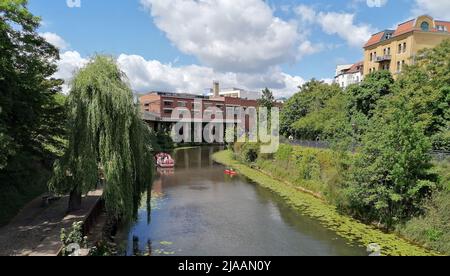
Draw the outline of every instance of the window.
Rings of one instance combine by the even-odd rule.
[[[437,28],[438,31],[441,32],[446,32],[447,30],[446,26],[440,25],[438,25]]]
[[[387,55],[391,55],[391,48],[389,47],[387,51]]]
[[[399,60],[397,63],[397,72],[400,72],[401,70],[401,63]]]
[[[187,107],[187,102],[183,101],[178,101],[177,105],[178,103],[178,107]]]
[[[405,62],[403,59],[402,64],[402,71],[403,69],[404,68],[406,63]]]
[[[164,114],[172,114],[172,109],[164,109]]]
[[[164,106],[172,106],[172,101],[169,101],[165,100],[164,102]]]
[[[406,42],[404,43],[403,44],[403,52],[405,53],[406,52],[406,48],[407,44]]]
[[[421,25],[421,26],[422,31],[426,31],[425,32],[429,31],[429,23],[427,22],[423,22]]]
[[[398,47],[398,53],[399,55],[402,51],[402,44],[399,44]]]
[[[372,63],[373,59],[373,53],[370,53],[370,60]]]

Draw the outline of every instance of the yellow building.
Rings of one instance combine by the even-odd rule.
[[[436,46],[444,40],[450,38],[450,22],[434,20],[431,16],[424,15],[417,18],[398,25],[397,30],[386,30],[373,35],[364,47],[364,76],[378,70],[388,70],[392,73],[394,77],[401,72],[404,65],[409,65],[414,63],[415,57],[419,50],[426,48],[431,48]]]

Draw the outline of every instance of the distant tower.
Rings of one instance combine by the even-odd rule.
[[[213,84],[213,95],[215,98],[220,97],[220,85],[218,81],[214,81]]]

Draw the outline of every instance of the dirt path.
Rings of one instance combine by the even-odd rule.
[[[70,228],[73,222],[80,221],[84,221],[94,207],[100,199],[102,194],[101,189],[88,194],[87,196],[83,198],[81,210],[70,214],[66,214],[68,203],[68,197],[63,198],[46,207],[41,206],[42,201],[41,197],[37,198],[31,202],[7,225],[0,229],[0,256],[54,256],[58,254],[62,245],[60,241],[60,232],[62,228]]]

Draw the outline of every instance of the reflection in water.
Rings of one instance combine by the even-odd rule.
[[[146,196],[138,215],[138,220],[127,232],[127,254],[146,255],[185,255],[216,256],[235,255],[243,256],[254,255],[365,255],[365,250],[361,247],[349,245],[334,233],[321,226],[317,221],[300,215],[288,207],[279,196],[241,176],[231,177],[224,174],[224,167],[214,163],[211,158],[212,153],[219,148],[209,147],[177,151],[175,155],[176,165],[174,173],[160,174],[154,182],[150,197]]]

